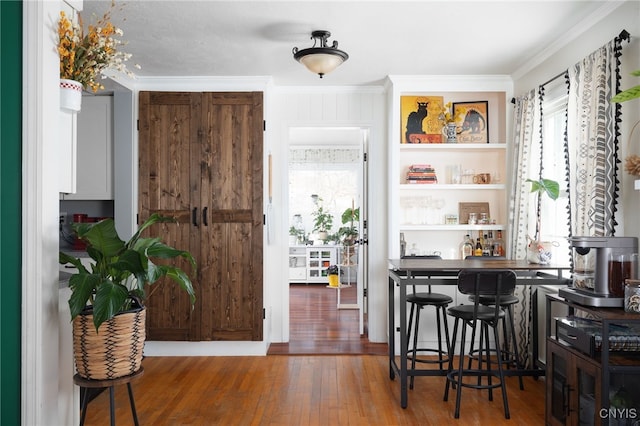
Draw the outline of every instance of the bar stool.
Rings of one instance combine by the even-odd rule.
[[[144,370],[142,366],[138,371],[130,375],[114,379],[95,380],[91,379],[87,379],[75,374],[73,378],[75,384],[81,387],[88,388],[109,388],[110,406],[110,425],[115,426],[115,409],[114,386],[127,383],[129,398],[133,419],[135,426],[139,426],[131,383],[138,380],[143,374]],[[87,392],[84,392],[84,395],[81,406],[81,413],[80,426],[84,426],[88,402]]]
[[[508,367],[512,365],[518,369],[522,368],[521,360],[518,347],[515,329],[514,310],[514,305],[520,302],[518,297],[513,294],[500,297],[500,307],[505,310],[506,316],[504,321],[502,321],[502,325],[504,340],[504,347],[502,350],[503,363]],[[474,349],[476,329],[472,329],[471,345],[468,356],[468,367],[470,370],[473,360],[479,361],[477,354],[479,349]],[[490,306],[495,304],[495,296],[480,296],[480,304]],[[505,257],[471,256],[467,256],[465,259],[487,260],[498,259],[505,259]],[[518,376],[520,390],[524,390],[523,380],[522,376]],[[469,299],[472,303],[474,298],[472,294]],[[481,334],[480,347],[482,347],[482,336]],[[478,368],[482,368],[479,364]]]
[[[463,387],[488,390],[489,401],[493,400],[493,389],[501,387],[505,416],[506,420],[510,418],[501,351],[495,351],[497,360],[497,370],[492,369],[489,332],[490,327],[493,331],[495,348],[501,348],[498,328],[501,320],[504,320],[505,312],[500,306],[500,298],[511,295],[515,287],[516,281],[516,275],[512,270],[496,269],[485,269],[483,270],[461,270],[458,276],[458,289],[461,293],[474,296],[474,303],[470,305],[461,305],[449,308],[447,313],[455,318],[453,335],[443,401],[448,401],[449,386],[453,385],[456,389],[456,400],[454,417],[459,419],[461,392]],[[464,358],[467,327],[475,328],[478,321],[484,347],[481,347],[478,356],[480,360],[478,369],[464,368],[465,362]],[[453,362],[455,343],[459,328],[461,328],[461,336],[459,357],[457,371],[453,367]],[[491,306],[483,305],[479,302],[481,296],[495,296],[497,303]],[[467,376],[479,377],[478,384],[462,380]],[[487,368],[481,369],[483,359]],[[497,383],[492,382],[494,377],[498,379]],[[481,380],[486,377],[486,384]]]
[[[411,304],[407,335],[407,359],[411,361],[411,369],[414,370],[417,362],[427,364],[438,364],[440,369],[444,369],[444,364],[449,361],[450,342],[446,310],[449,304],[453,302],[453,298],[445,294],[432,292],[429,284],[427,292],[417,292],[416,286],[413,284],[413,293],[407,296],[407,302]],[[418,348],[418,341],[420,317],[420,312],[426,306],[434,306],[436,311],[436,322],[438,341],[438,348]],[[437,353],[438,359],[420,358],[419,353]],[[441,259],[441,257],[436,255],[431,255],[427,256],[419,256],[423,259]],[[442,333],[444,327],[446,349],[442,347]],[[409,387],[413,389],[415,376],[411,375]],[[410,345],[412,334],[413,332],[413,340],[412,345]]]

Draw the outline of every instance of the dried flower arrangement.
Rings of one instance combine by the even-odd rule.
[[[123,36],[123,31],[112,24],[111,19],[111,14],[115,7],[115,1],[112,1],[111,6],[103,16],[96,21],[94,25],[89,25],[87,33],[84,32],[81,16],[78,12],[78,22],[71,21],[62,10],[60,14],[58,25],[58,51],[60,58],[60,78],[77,81],[86,89],[91,89],[94,93],[99,89],[104,89],[103,85],[97,81],[99,76],[106,78],[102,73],[107,70],[113,70],[121,72],[131,77],[135,76],[126,66],[124,62],[131,58],[131,54],[122,52],[118,49],[126,43],[117,37]],[[140,68],[137,64],[135,68]]]
[[[445,124],[456,123],[462,120],[467,112],[466,108],[462,108],[460,107],[456,108],[455,115],[452,112],[452,102],[449,102],[444,105],[442,110],[439,115],[440,120],[444,122]]]

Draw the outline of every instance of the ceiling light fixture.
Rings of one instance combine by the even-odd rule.
[[[332,71],[349,58],[347,53],[338,49],[338,41],[333,41],[332,46],[327,46],[327,40],[331,35],[330,31],[322,30],[317,30],[312,32],[311,37],[314,41],[313,47],[300,50],[296,47],[293,48],[293,54],[294,58],[312,72],[319,74],[320,78]],[[318,48],[315,44],[319,44]]]

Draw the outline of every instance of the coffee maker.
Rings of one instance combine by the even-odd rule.
[[[577,236],[568,239],[573,252],[572,285],[559,289],[559,295],[570,301],[589,306],[600,307],[624,307],[624,283],[627,278],[637,278],[638,239],[634,237],[603,237]]]

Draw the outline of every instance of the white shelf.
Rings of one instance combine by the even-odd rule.
[[[398,188],[402,191],[413,190],[503,190],[506,188],[504,184],[443,184],[437,183],[435,184],[400,184]]]
[[[466,224],[450,225],[422,225],[400,224],[399,228],[401,232],[408,231],[464,231],[497,230],[504,230],[506,225],[496,224],[488,224],[470,225]]]
[[[470,151],[477,150],[481,151],[502,150],[506,150],[508,144],[504,143],[493,143],[477,144],[469,143],[471,144],[463,143],[435,143],[431,144],[400,144],[400,151],[407,151],[446,150],[457,150]]]

